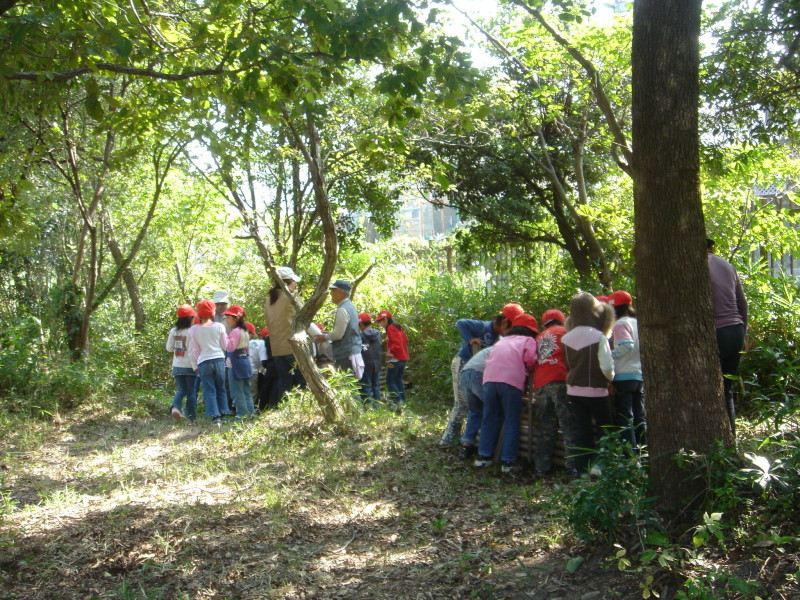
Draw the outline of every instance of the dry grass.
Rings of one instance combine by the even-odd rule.
[[[564,569],[569,556],[561,526],[550,519],[547,486],[527,480],[504,480],[496,473],[477,473],[437,446],[446,411],[414,404],[400,417],[383,410],[352,415],[349,435],[334,435],[325,428],[309,399],[294,398],[291,402],[244,425],[176,424],[165,415],[166,400],[151,399],[132,407],[130,398],[90,408],[50,424],[14,424],[3,451],[5,503],[1,537],[0,597],[17,599],[74,598],[132,599],[361,598],[409,599],[472,598],[625,598],[638,596],[635,577],[603,569],[592,559],[574,575]]]

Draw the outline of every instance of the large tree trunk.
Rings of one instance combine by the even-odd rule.
[[[634,4],[633,46],[633,167],[636,247],[635,252],[639,304],[642,357],[648,413],[652,482],[663,507],[677,508],[685,506],[703,492],[703,481],[687,481],[687,474],[677,469],[672,457],[682,448],[705,454],[716,440],[732,444],[732,433],[723,402],[722,383],[711,310],[709,275],[705,250],[705,231],[699,188],[698,83],[700,14],[701,0],[636,0]]]

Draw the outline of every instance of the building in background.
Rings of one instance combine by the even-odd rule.
[[[759,200],[773,205],[777,211],[796,213],[800,210],[800,206],[789,198],[790,194],[796,194],[798,190],[798,184],[792,181],[787,181],[781,188],[774,184],[765,187],[753,186],[753,193]],[[754,260],[764,260],[771,275],[778,276],[783,273],[796,279],[800,279],[800,255],[795,251],[786,252],[782,255],[776,255],[761,248],[751,253]]]
[[[408,237],[420,240],[428,240],[437,239],[453,230],[460,221],[457,211],[450,206],[436,206],[422,198],[406,198],[398,211],[397,220],[397,227],[391,237]],[[367,222],[365,226],[365,237],[368,242],[377,242],[378,236],[372,223]]]

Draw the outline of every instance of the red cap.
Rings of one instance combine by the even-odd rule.
[[[559,310],[555,309],[549,309],[543,313],[541,321],[542,321],[543,326],[546,326],[548,322],[556,320],[562,322],[562,323],[566,322],[566,318],[563,312]]]
[[[222,314],[234,316],[238,318],[241,318],[245,316],[245,310],[241,306],[233,304]]]
[[[324,328],[322,323],[320,322],[316,323],[315,324],[320,331],[324,331]]]
[[[364,323],[371,322],[372,318],[370,314],[368,313],[360,313],[358,316],[359,322]]]
[[[197,316],[197,314],[191,305],[187,304],[182,304],[177,309],[177,315],[179,318],[184,317],[193,317]]]
[[[209,318],[214,316],[216,308],[215,304],[210,300],[203,300],[197,304],[197,315],[202,318]]]
[[[597,296],[595,297],[598,302],[604,303],[608,303],[609,298],[610,297],[601,295],[602,296]]]
[[[374,320],[378,321],[392,317],[392,313],[390,311],[386,310],[382,310],[376,315],[376,319]]]
[[[193,319],[193,324],[196,325],[197,325],[201,324],[201,320],[199,316],[195,316],[194,321]]]
[[[267,327],[264,327],[260,332],[260,337],[265,337],[269,335],[269,331]]]
[[[537,321],[535,317],[525,313],[523,313],[516,316],[512,323],[513,326],[521,326],[526,327],[532,331],[536,332],[538,334],[539,330]]]
[[[516,303],[508,303],[502,308],[501,313],[504,316],[510,321],[514,321],[516,317],[524,314],[524,309],[520,304]]]
[[[256,331],[254,324],[250,322],[245,322],[245,327],[247,330],[251,335],[255,335]]]
[[[608,299],[608,303],[613,306],[619,306],[628,305],[632,304],[632,299],[631,295],[627,291],[619,290],[614,292],[610,295]]]

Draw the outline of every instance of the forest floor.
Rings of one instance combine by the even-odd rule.
[[[569,535],[562,520],[555,517],[551,497],[557,485],[571,485],[558,477],[538,482],[528,475],[508,477],[496,470],[478,471],[437,446],[445,415],[410,407],[401,417],[382,409],[354,415],[347,435],[327,431],[310,399],[297,398],[247,423],[213,426],[201,418],[196,425],[167,418],[167,400],[151,396],[123,399],[3,433],[0,526],[0,599],[219,599],[282,598],[295,600],[352,599],[448,599],[452,598],[578,600],[643,598],[643,573],[619,571],[611,548],[591,550]]]

